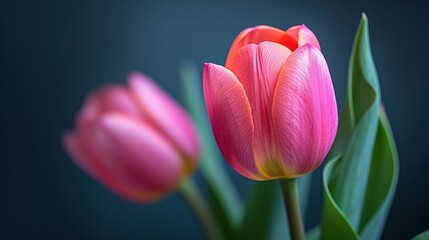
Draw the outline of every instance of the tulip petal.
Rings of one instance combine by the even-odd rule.
[[[337,109],[334,91],[328,67],[326,62],[321,52],[310,44],[306,44],[290,55],[284,67],[280,73],[274,96],[272,111],[273,120],[276,131],[276,141],[281,153],[283,161],[282,166],[284,172],[288,178],[295,177],[313,170],[317,168],[322,162],[329,150],[335,137],[338,122],[337,115]],[[267,173],[271,175],[281,175],[282,173],[273,171]],[[271,164],[266,163],[267,166]]]
[[[228,54],[226,62],[226,66],[231,64],[230,60],[235,53],[244,46],[252,43],[257,44],[261,43],[265,41],[274,42],[282,45],[286,47],[292,51],[295,51],[299,47],[304,45],[308,43],[312,45],[320,50],[320,45],[316,37],[312,31],[303,24],[294,26],[285,31],[273,27],[262,25],[250,28],[245,29],[237,36],[232,45]]]
[[[151,193],[165,192],[176,186],[180,177],[181,161],[181,157],[170,143],[165,140],[161,135],[148,125],[144,124],[138,119],[133,119],[126,115],[115,113],[109,113],[102,116],[99,121],[95,130],[94,141],[95,149],[98,155],[115,175],[128,185],[146,192]]]
[[[114,176],[109,171],[99,158],[91,151],[91,147],[87,145],[86,148],[83,141],[81,141],[79,136],[73,132],[69,131],[63,134],[62,139],[63,145],[67,153],[74,163],[80,168],[87,174],[117,194],[125,198],[135,201],[134,196],[129,194],[130,191],[126,191],[127,187],[118,179]]]
[[[290,50],[283,46],[272,42],[264,42],[258,45],[252,44],[246,45],[231,58],[231,63],[225,67],[232,71],[243,86],[247,96],[251,105],[252,111],[256,110],[259,111],[260,105],[266,105],[271,106],[272,97],[279,73],[291,52]],[[264,101],[268,103],[260,103]]]
[[[280,44],[269,42],[264,42],[258,45],[252,44],[242,47],[231,59],[231,65],[227,66],[235,75],[242,84],[248,97],[251,108],[254,127],[255,125],[254,138],[254,148],[255,160],[258,163],[264,159],[275,159],[279,158],[278,152],[276,148],[274,137],[274,128],[271,117],[271,109],[273,100],[273,96],[278,77],[283,66],[292,52],[288,49]]]
[[[244,30],[237,36],[232,45],[229,52],[227,57],[226,66],[230,64],[229,60],[239,49],[248,44],[258,44],[264,41],[278,42],[276,41],[281,38],[285,31],[273,27],[262,25],[254,27],[248,28]]]
[[[179,150],[184,151],[183,154],[191,161],[192,169],[195,168],[199,155],[199,142],[197,132],[190,118],[182,107],[158,86],[148,77],[140,73],[135,72],[129,75],[129,85],[132,92],[141,106],[147,114],[145,115],[151,120],[151,124],[155,125],[176,147]]]
[[[254,160],[253,153],[253,133],[254,129],[250,105],[243,87],[231,71],[221,66],[210,63],[204,65],[203,82],[204,96],[214,135],[220,149],[225,158],[234,169],[242,175],[248,178],[256,180],[260,179],[260,175]]]
[[[84,107],[80,111],[76,117],[75,121],[77,128],[92,128],[93,122],[100,116],[105,113],[110,112],[119,112],[124,113],[131,116],[143,118],[143,113],[130,94],[127,89],[122,86],[118,85],[106,85],[95,91],[91,92],[85,101]]]
[[[307,43],[320,50],[320,45],[314,33],[308,28],[303,24],[301,25],[293,26],[286,31],[286,35],[287,35],[293,38],[293,41],[298,43],[294,49],[290,50],[295,51],[297,47],[303,46],[303,45],[307,44]]]
[[[99,102],[99,109],[102,113],[107,112],[111,112],[116,111],[120,112],[133,116],[140,117],[142,113],[138,106],[130,94],[127,89],[122,86],[107,86],[100,89],[96,97]]]

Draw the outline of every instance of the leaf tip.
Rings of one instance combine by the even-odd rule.
[[[367,16],[365,12],[362,12],[361,22],[365,24],[369,21],[368,20]]]

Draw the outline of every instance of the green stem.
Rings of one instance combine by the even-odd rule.
[[[297,178],[291,179],[284,179],[280,180],[281,188],[282,188],[284,203],[285,201],[286,212],[288,219],[289,227],[292,240],[305,240],[305,235],[304,226],[301,214],[298,191],[297,182]]]
[[[192,178],[187,179],[189,180],[183,180],[179,188],[181,195],[185,200],[196,216],[204,229],[207,235],[208,239],[217,240],[222,239],[220,231],[212,214],[209,209],[198,188]]]

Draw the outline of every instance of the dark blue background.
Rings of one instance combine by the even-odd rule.
[[[24,237],[32,239],[200,239],[202,235],[196,222],[176,193],[156,205],[144,206],[127,202],[110,193],[74,166],[65,154],[60,144],[60,135],[63,130],[72,127],[72,119],[87,92],[100,84],[110,82],[124,82],[128,71],[140,70],[153,77],[174,96],[179,98],[178,65],[184,60],[194,61],[200,67],[207,61],[223,64],[231,42],[243,28],[261,24],[266,24],[285,29],[292,25],[304,23],[317,34],[330,68],[339,103],[343,103],[347,74],[348,60],[355,31],[363,11],[369,16],[373,53],[381,82],[382,98],[391,121],[399,150],[401,170],[397,192],[385,230],[383,239],[407,239],[429,227],[428,135],[427,93],[428,85],[428,15],[426,5],[408,1],[404,4],[387,1],[383,3],[362,2],[353,4],[333,1],[324,4],[307,2],[291,3],[284,1],[245,1],[238,3],[212,1],[204,3],[197,1],[147,3],[136,1],[67,1],[2,1],[0,7],[1,29],[1,115],[0,216],[0,239],[18,239]],[[320,216],[321,183],[319,170],[317,170],[306,221],[307,228],[316,225]],[[236,183],[240,185],[243,193],[250,182],[230,171]]]

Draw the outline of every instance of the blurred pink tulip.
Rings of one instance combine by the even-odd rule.
[[[284,31],[268,26],[259,26],[245,30],[238,35],[232,45],[227,58],[225,67],[209,63],[205,64],[203,82],[205,101],[215,137],[221,151],[231,166],[242,175],[253,180],[266,180],[280,178],[294,178],[312,171],[318,167],[326,156],[336,135],[338,119],[335,95],[328,67],[320,48],[317,38],[305,25],[299,25]]]
[[[63,138],[63,144],[69,156],[81,169],[111,190],[122,197],[137,202],[151,202],[157,200],[176,188],[180,181],[191,174],[196,167],[200,149],[196,130],[191,120],[187,114],[179,105],[148,77],[139,73],[133,73],[129,75],[128,86],[115,85],[105,86],[90,94],[81,110],[77,115],[75,122],[75,130],[64,133]]]

